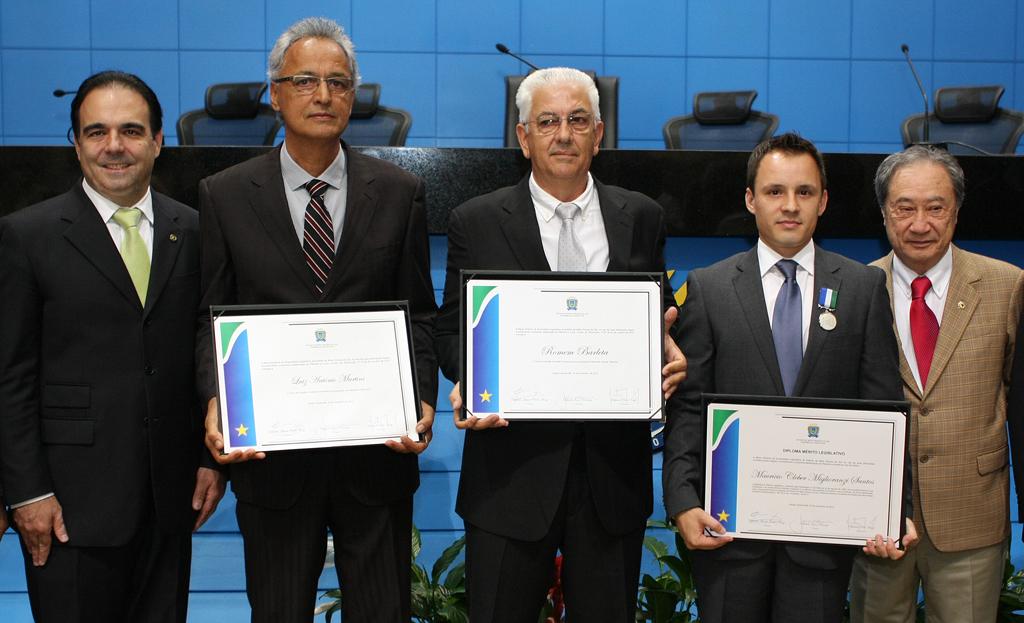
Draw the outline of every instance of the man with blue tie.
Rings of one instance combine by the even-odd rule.
[[[683,408],[668,415],[663,473],[665,506],[692,554],[701,618],[704,622],[763,621],[840,622],[855,548],[829,545],[744,541],[708,535],[726,532],[725,526],[702,509],[703,485],[701,395],[707,393],[897,400],[902,398],[898,376],[896,343],[890,331],[892,318],[882,272],[819,248],[811,241],[818,218],[825,212],[828,196],[823,158],[812,143],[790,132],[759,144],[748,160],[745,200],[748,211],[755,216],[759,239],[755,248],[688,274],[688,294],[680,311],[680,345],[688,360],[688,377],[681,385]],[[887,557],[901,557],[892,539],[879,537],[865,546],[866,553]],[[915,539],[909,520],[905,546]],[[824,305],[817,302],[822,291],[827,299]]]

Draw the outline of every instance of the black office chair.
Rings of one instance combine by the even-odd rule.
[[[604,132],[600,147],[604,149],[617,148],[618,95],[619,81],[618,76],[604,76],[596,77],[595,72],[585,70],[597,83],[601,118],[604,124]],[[504,131],[504,147],[519,148],[516,128],[519,120],[515,97],[520,85],[526,76],[522,75],[509,75],[505,77],[506,93],[506,109]]]
[[[667,149],[749,151],[758,144],[773,135],[780,121],[776,115],[752,110],[751,106],[757,95],[757,90],[724,92],[703,92],[695,94],[692,114],[673,117],[663,125],[663,136]]]
[[[184,113],[177,121],[177,132],[180,145],[272,145],[282,124],[271,106],[260,101],[267,87],[267,82],[213,84],[205,92],[205,108]]]
[[[951,154],[979,154],[978,149],[995,154],[1014,154],[1024,130],[1024,113],[999,107],[999,101],[1004,92],[1004,87],[999,85],[970,87],[945,87],[937,89],[934,95],[934,112],[929,115],[929,136],[927,142],[936,143],[947,143]],[[904,146],[924,141],[924,114],[920,113],[906,118],[900,127]]]
[[[356,146],[404,146],[412,123],[411,114],[404,110],[379,105],[381,85],[376,83],[365,83],[358,86],[349,123],[342,137],[348,144]]]

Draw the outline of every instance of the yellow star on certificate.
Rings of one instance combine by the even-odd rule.
[[[720,522],[727,522],[730,516],[729,512],[728,514],[723,508],[723,510],[719,512],[717,517]]]
[[[489,402],[492,396],[493,395],[487,391],[489,390],[485,389],[483,393],[479,394],[480,397],[483,402]]]
[[[235,430],[238,436],[247,436],[248,429],[244,424],[240,424]]]

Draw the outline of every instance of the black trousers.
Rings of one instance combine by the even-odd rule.
[[[123,621],[137,623],[186,623],[191,560],[191,533],[175,534],[161,534],[152,520],[143,524],[137,533],[126,545],[117,547],[76,547],[73,539],[67,544],[60,544],[55,538],[47,563],[41,567],[33,567],[31,556],[22,542],[29,597],[34,620],[39,623],[114,623]]]
[[[700,620],[704,623],[729,623],[741,621],[747,623],[841,623],[856,548],[849,548],[849,556],[840,557],[840,563],[836,569],[810,568],[794,563],[781,544],[771,544],[768,554],[751,559],[723,560],[714,552],[692,552],[694,578],[697,591]]]
[[[314,467],[297,504],[285,510],[268,509],[238,501],[235,511],[244,543],[247,594],[254,623],[308,623],[312,620],[318,581],[324,567],[328,529],[333,536],[336,569],[342,593],[342,615],[345,623],[410,621],[410,606],[412,497],[388,505],[366,506],[331,483],[331,474],[337,473],[329,452],[323,452],[315,459],[322,463]]]
[[[474,623],[536,623],[548,590],[553,585],[555,555],[559,550],[563,556],[561,581],[565,600],[567,622],[635,622],[637,591],[645,524],[638,525],[636,530],[623,535],[609,534],[604,528],[595,508],[587,478],[585,456],[582,443],[578,441],[575,445],[562,500],[548,533],[540,541],[522,541],[494,534],[466,522],[466,576],[470,620]]]

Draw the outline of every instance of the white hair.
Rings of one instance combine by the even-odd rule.
[[[354,84],[358,85],[359,79],[357,64],[353,42],[340,25],[333,20],[322,17],[307,17],[289,26],[278,38],[269,54],[267,75],[270,80],[279,79],[286,52],[293,44],[302,39],[309,38],[319,38],[331,40],[338,44],[349,60],[351,74]]]
[[[537,70],[529,74],[521,83],[516,94],[516,103],[519,113],[519,123],[525,123],[529,120],[532,113],[532,107],[533,95],[537,89],[544,86],[571,85],[583,88],[589,100],[595,124],[600,120],[599,97],[595,81],[587,74],[577,69],[564,67],[555,67]]]

